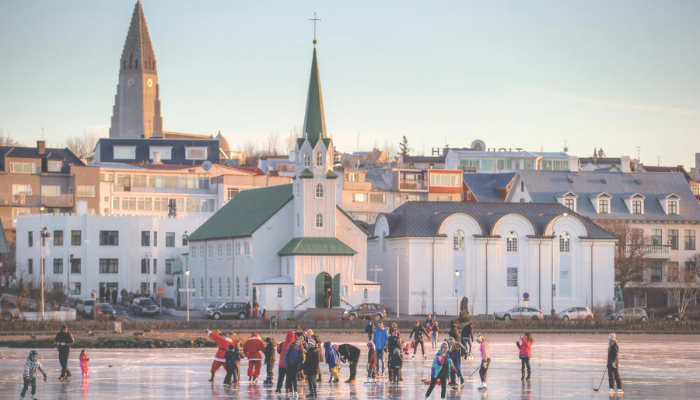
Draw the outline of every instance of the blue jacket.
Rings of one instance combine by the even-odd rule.
[[[324,342],[325,354],[325,358],[327,365],[328,363],[329,368],[333,368],[340,365],[340,355],[337,346],[331,346],[331,341]]]
[[[384,328],[380,328],[382,329],[377,329],[374,331],[373,340],[372,340],[375,345],[376,350],[382,350],[386,347],[388,340],[388,336],[389,338],[388,331]]]
[[[284,357],[284,365],[288,367],[294,366],[298,366],[303,363],[304,359],[304,355],[301,349],[295,346],[292,349],[291,345],[286,351]]]

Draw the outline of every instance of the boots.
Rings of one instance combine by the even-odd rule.
[[[524,369],[522,370],[521,371],[521,380],[525,380],[525,373]]]
[[[213,371],[211,374],[210,380],[209,378],[209,382],[214,382],[215,374]]]
[[[531,371],[528,369],[526,380],[530,381],[528,380],[530,380]]]

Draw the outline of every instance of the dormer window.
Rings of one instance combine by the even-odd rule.
[[[642,214],[642,201],[640,200],[633,200],[632,203],[632,214]]]
[[[675,215],[679,214],[678,213],[678,201],[674,200],[669,200],[668,203],[668,214]]]
[[[589,196],[589,200],[590,200],[596,212],[600,214],[610,214],[610,209],[611,203],[610,205],[611,196],[603,191],[602,193],[593,196]],[[627,205],[631,211],[631,206],[628,201],[628,199],[624,199],[627,203]]]
[[[573,211],[575,211],[575,199],[571,198],[565,198],[564,201],[564,206],[568,208]]]
[[[608,213],[609,211],[609,200],[607,199],[599,199],[598,202],[598,213]]]
[[[667,215],[679,215],[679,203],[680,197],[673,193],[669,194],[663,195],[657,198],[663,209]]]
[[[61,172],[63,164],[64,163],[60,160],[48,160],[47,163],[47,171],[50,172]]]

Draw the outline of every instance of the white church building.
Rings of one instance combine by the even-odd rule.
[[[270,312],[294,312],[323,307],[325,293],[330,289],[333,307],[349,308],[359,303],[379,301],[379,283],[367,281],[367,232],[338,206],[336,194],[336,174],[332,171],[334,155],[333,144],[326,130],[316,51],[314,47],[303,134],[298,140],[293,155],[296,171],[292,184],[242,191],[189,236],[189,253],[187,263],[190,273],[190,287],[196,288],[191,298],[196,308],[207,302],[256,301]]]
[[[469,312],[476,315],[489,314],[524,305],[524,296],[527,292],[529,307],[539,308],[547,316],[553,308],[557,312],[573,306],[593,306],[604,305],[613,298],[615,237],[592,222],[559,204],[436,202],[417,201],[404,204],[391,213],[379,214],[375,226],[369,227],[372,234],[368,244],[369,265],[380,270],[377,280],[382,283],[381,302],[394,309],[398,303],[400,314],[421,314],[456,315],[462,298],[467,297]]]

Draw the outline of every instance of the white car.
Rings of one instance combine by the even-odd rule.
[[[585,307],[572,307],[558,313],[559,318],[564,321],[575,320],[589,320],[589,321],[594,319],[594,314],[589,308]]]
[[[75,303],[76,313],[77,315],[81,315],[83,317],[90,315],[95,304],[95,299],[91,298],[81,298]]]
[[[208,311],[215,309],[220,307],[223,303],[219,302],[210,302],[204,304],[201,311],[204,316],[207,316]]]
[[[525,307],[516,307],[512,309],[502,312],[494,312],[495,319],[505,320],[518,319],[544,319],[543,312],[537,308]]]

